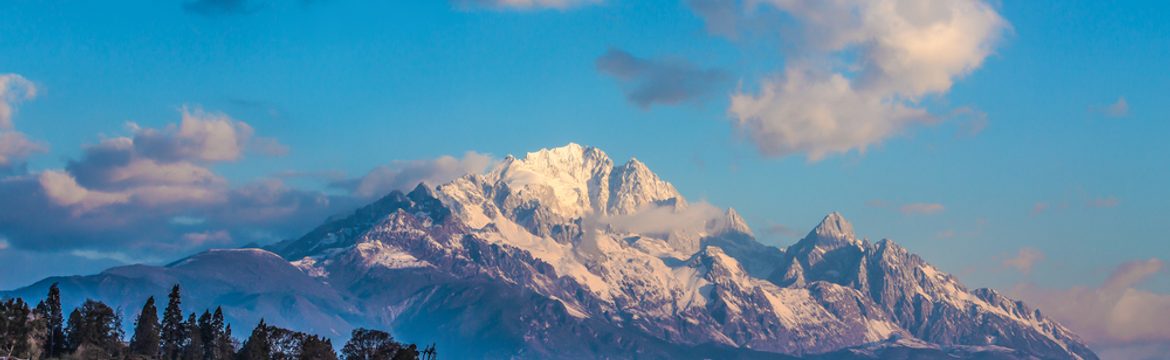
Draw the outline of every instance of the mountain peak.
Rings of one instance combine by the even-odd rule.
[[[585,146],[571,142],[566,145],[560,147],[548,148],[544,148],[534,152],[527,153],[523,159],[524,163],[534,164],[541,164],[551,166],[582,166],[592,162],[601,163],[612,163],[607,154],[598,148],[590,146]]]
[[[631,158],[629,161],[615,169],[609,180],[609,190],[610,198],[608,211],[612,214],[626,214],[634,212],[644,206],[652,204],[660,206],[664,205],[685,206],[684,199],[670,183],[661,179],[643,163],[635,158]]]
[[[824,217],[809,235],[822,239],[847,240],[851,242],[855,241],[855,236],[852,224],[847,221],[839,212],[832,212]]]

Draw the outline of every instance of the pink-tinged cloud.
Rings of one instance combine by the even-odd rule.
[[[47,146],[42,143],[28,139],[23,133],[15,131],[10,131],[0,130],[0,168],[15,164],[31,155],[47,151]]]
[[[1045,255],[1037,249],[1025,247],[1020,249],[1015,255],[1002,261],[1002,265],[1007,268],[1014,269],[1023,273],[1031,273],[1034,266],[1045,258]]]
[[[943,212],[945,208],[942,204],[934,203],[912,203],[903,205],[899,209],[899,211],[907,215],[926,215],[935,214]]]
[[[232,241],[232,236],[227,231],[221,230],[217,230],[215,231],[207,231],[186,233],[182,235],[183,240],[193,247],[201,247],[209,245],[229,245]]]
[[[1115,102],[1106,107],[1102,109],[1102,113],[1109,117],[1115,118],[1119,118],[1124,117],[1129,115],[1130,111],[1130,107],[1125,97],[1119,97]]]
[[[49,199],[57,205],[73,208],[77,212],[84,212],[109,205],[127,202],[129,198],[128,194],[97,191],[92,191],[79,185],[73,176],[65,172],[53,170],[41,172],[39,179],[40,186]]]
[[[1120,200],[1112,196],[1102,197],[1093,199],[1089,201],[1088,206],[1094,208],[1112,208],[1116,207],[1120,204]]]
[[[1033,215],[1038,215],[1047,212],[1051,206],[1046,202],[1038,202],[1033,205],[1031,213]]]
[[[1076,287],[1069,289],[1048,289],[1029,284],[1019,286],[1014,290],[1018,296],[1068,327],[1092,344],[1103,347],[1113,347],[1137,344],[1170,343],[1170,299],[1170,295],[1157,293],[1137,288],[1138,284],[1161,272],[1165,264],[1157,258],[1130,262],[1118,266],[1107,280],[1097,287]]]

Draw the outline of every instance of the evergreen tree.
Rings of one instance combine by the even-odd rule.
[[[168,304],[165,309],[161,325],[160,340],[160,354],[162,359],[167,360],[177,360],[181,357],[187,337],[184,321],[181,308],[181,300],[180,287],[177,283],[173,287],[168,297]]]
[[[197,327],[202,343],[202,359],[212,360],[215,353],[217,337],[217,331],[213,328],[212,321],[212,314],[206,309],[203,314],[199,316]]]
[[[205,348],[203,337],[198,324],[195,313],[191,312],[185,325],[185,332],[188,336],[184,349],[182,357],[183,360],[204,360]]]
[[[160,341],[160,334],[157,310],[155,304],[154,296],[150,296],[147,301],[137,319],[133,336],[130,346],[130,353],[139,358],[153,359],[158,357]]]
[[[221,308],[217,307],[211,318],[210,325],[213,333],[212,336],[213,341],[209,343],[212,353],[208,360],[226,360],[232,358],[235,352],[230,326],[225,324],[224,316]]]
[[[60,296],[60,291],[57,283],[53,283],[50,287],[46,299],[41,302],[37,305],[36,310],[39,316],[44,319],[46,328],[45,331],[43,345],[43,355],[48,358],[60,357],[66,353],[68,347],[66,343],[64,329],[64,316],[63,318]]]
[[[260,322],[255,328],[250,336],[245,342],[241,349],[237,359],[242,360],[271,360],[270,355],[272,348],[269,340],[268,327],[262,318]]]
[[[236,348],[236,344],[234,339],[232,336],[232,329],[230,325],[226,325],[224,335],[219,346],[219,359],[224,360],[235,358]]]
[[[101,358],[113,358],[120,357],[123,349],[121,324],[119,316],[113,309],[103,303],[88,299],[82,306],[76,309],[70,314],[66,331],[66,337],[70,351],[78,352],[77,357],[86,358],[96,357]],[[86,351],[77,351],[81,349]]]

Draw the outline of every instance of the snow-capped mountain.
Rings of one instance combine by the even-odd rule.
[[[354,326],[388,326],[409,340],[436,341],[448,354],[496,358],[666,358],[811,356],[860,359],[895,348],[974,357],[991,353],[1004,358],[1095,359],[1095,355],[1067,329],[1025,305],[987,289],[970,290],[888,239],[874,243],[856,237],[851,224],[838,213],[830,214],[803,239],[784,250],[760,244],[736,211],[690,202],[635,158],[619,166],[598,148],[570,145],[507,158],[488,173],[469,175],[434,188],[422,184],[409,193],[394,192],[348,216],[331,219],[305,236],[248,252],[248,257],[222,257],[223,251],[198,255],[165,267],[140,267],[131,272],[114,269],[95,276],[71,278],[65,286],[102,299],[164,291],[131,284],[136,279],[154,286],[171,281],[193,282],[193,296],[205,302],[242,298],[258,303],[280,303],[279,299],[302,299],[294,309],[230,304],[244,322],[263,316],[272,323],[323,320],[303,327],[331,336]],[[304,283],[296,288],[258,289],[224,280],[184,278],[175,275],[192,266],[216,266],[225,260],[261,264],[240,272],[260,274],[279,273],[278,281]],[[12,294],[36,298],[53,278]],[[111,283],[127,291],[101,293]],[[289,312],[304,312],[307,316],[295,319]]]

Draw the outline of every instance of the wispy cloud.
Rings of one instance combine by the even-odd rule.
[[[408,191],[420,183],[424,183],[434,186],[445,183],[467,174],[474,173],[480,173],[496,161],[490,155],[469,151],[460,158],[449,156],[442,156],[434,159],[422,160],[394,161],[388,164],[379,166],[360,178],[345,179],[332,182],[332,186],[348,190],[357,196],[366,198],[382,196],[394,190]]]
[[[989,123],[987,113],[969,108],[962,108],[955,111],[954,117],[958,118],[958,125],[959,129],[956,135],[963,137],[974,137],[982,133],[988,127]]]
[[[636,57],[623,50],[611,48],[608,52],[596,59],[595,63],[598,70],[623,82],[627,99],[645,109],[655,104],[668,105],[697,100],[712,94],[719,88],[729,82],[730,76],[721,70],[699,67],[684,61],[653,60]]]
[[[1033,205],[1031,212],[1033,216],[1045,213],[1050,209],[1050,204],[1046,202],[1038,202]]]
[[[1020,249],[1015,255],[1003,260],[1002,265],[1007,268],[1016,270],[1026,274],[1031,272],[1034,266],[1045,258],[1044,254],[1038,250],[1030,247],[1026,247]]]
[[[17,104],[33,99],[37,96],[38,91],[36,85],[19,74],[0,74],[0,176],[13,171],[13,167],[17,166],[32,154],[40,153],[47,150],[47,146],[39,142],[30,139],[24,134],[16,130],[13,118]]]
[[[903,205],[899,209],[900,212],[906,215],[928,215],[940,213],[946,210],[942,204],[934,203],[911,203]]]
[[[921,103],[924,98],[946,94],[956,80],[979,68],[1010,25],[989,5],[979,0],[911,0],[894,7],[880,2],[813,2],[786,0],[766,0],[752,3],[760,7],[769,6],[790,16],[796,27],[790,31],[792,52],[783,71],[759,81],[759,91],[740,90],[733,94],[729,111],[736,127],[755,143],[760,152],[771,157],[803,154],[812,162],[832,154],[864,150],[902,132],[911,125],[938,121]]]
[[[1126,97],[1119,97],[1116,101],[1109,105],[1099,108],[1093,108],[1093,110],[1111,118],[1120,118],[1128,116],[1130,112],[1130,107]]]
[[[1087,206],[1093,208],[1112,208],[1116,207],[1120,204],[1120,200],[1113,196],[1108,196],[1102,197],[1095,198],[1091,200],[1087,203]]]

